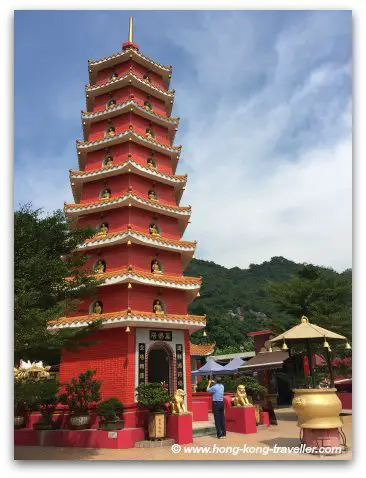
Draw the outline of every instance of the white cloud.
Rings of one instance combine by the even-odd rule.
[[[45,213],[62,208],[65,201],[69,203],[73,201],[69,180],[68,165],[75,167],[74,160],[76,153],[75,143],[70,141],[59,155],[49,154],[42,156],[31,151],[25,150],[19,154],[19,160],[15,177],[15,186],[16,208],[21,204],[31,201],[34,207],[43,208]]]
[[[191,81],[176,84],[177,94],[176,113],[181,115],[185,130],[180,139],[184,147],[184,157],[178,171],[189,173],[187,190],[182,203],[190,203],[193,209],[192,222],[184,238],[199,240],[197,256],[227,266],[247,267],[251,263],[259,263],[279,254],[296,261],[329,266],[342,270],[352,265],[352,188],[351,105],[347,88],[350,81],[350,64],[332,61],[330,55],[338,32],[328,22],[322,30],[318,17],[309,16],[298,29],[294,26],[273,37],[272,45],[261,45],[257,29],[241,29],[236,49],[224,42],[220,45],[215,20],[204,23],[202,30],[192,30],[180,37],[175,35],[175,42],[189,53],[193,68],[197,73],[193,90]],[[246,95],[237,83],[237,78],[258,73],[258,63],[266,80],[258,90]],[[234,16],[230,14],[221,23],[221,31],[238,31]],[[251,54],[242,62],[248,48]]]

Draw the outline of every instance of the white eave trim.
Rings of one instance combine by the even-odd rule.
[[[99,247],[103,245],[113,245],[117,243],[125,242],[130,239],[132,239],[138,243],[149,246],[158,247],[162,249],[171,250],[178,252],[195,252],[195,246],[181,246],[168,243],[165,242],[153,237],[149,238],[138,234],[139,233],[129,232],[126,231],[119,234],[115,234],[114,236],[110,238],[101,236],[101,237],[92,241],[78,246],[78,249],[81,250],[90,249]]]
[[[115,166],[109,168],[105,168],[88,172],[82,175],[74,174],[70,173],[70,180],[77,182],[82,182],[97,179],[101,177],[107,176],[113,176],[117,173],[123,172],[126,168],[128,172],[137,172],[142,173],[145,177],[157,179],[165,183],[173,185],[184,186],[187,181],[187,176],[185,179],[181,179],[174,176],[167,175],[152,168],[143,167],[142,165],[132,160],[128,160],[124,162]]]
[[[164,213],[177,218],[189,218],[191,214],[191,210],[186,210],[171,208],[169,206],[160,204],[157,200],[156,204],[150,201],[142,199],[132,194],[128,194],[118,198],[92,204],[79,204],[70,209],[65,209],[65,214],[70,215],[77,215],[80,213],[92,213],[102,209],[113,207],[118,207],[127,202],[132,205],[136,205],[137,207],[142,206],[147,210]]]
[[[128,130],[117,134],[113,136],[109,137],[105,137],[95,141],[91,142],[77,142],[77,149],[80,155],[80,151],[86,151],[96,149],[100,146],[109,145],[110,147],[109,143],[118,143],[118,140],[128,137],[132,140],[132,137],[134,137],[145,145],[159,151],[160,150],[163,154],[167,152],[172,153],[178,157],[179,157],[181,149],[171,147],[148,139],[136,132]]]
[[[132,80],[136,81],[139,87],[144,90],[148,93],[154,92],[156,96],[161,98],[164,101],[174,98],[174,90],[169,91],[169,90],[166,91],[155,86],[148,82],[143,80],[137,76],[130,72],[114,80],[109,81],[104,83],[93,85],[85,85],[85,91],[89,99],[96,95],[105,90],[110,91],[110,86],[122,86],[126,81],[132,84]]]
[[[97,60],[89,60],[88,64],[89,68],[92,68],[108,62],[112,60],[120,60],[124,57],[136,56],[158,69],[162,71],[163,74],[171,74],[171,67],[163,65],[150,59],[138,51],[131,48],[111,55]]]
[[[199,290],[201,286],[201,283],[189,284],[180,284],[173,281],[165,280],[157,278],[151,278],[143,277],[136,275],[132,272],[123,273],[119,274],[118,271],[115,276],[110,277],[103,279],[103,283],[99,285],[99,287],[108,286],[114,284],[126,282],[130,282],[140,284],[149,285],[157,287],[161,287],[178,289],[188,291],[192,291]]]
[[[133,315],[126,317],[118,317],[110,319],[101,320],[104,328],[113,327],[124,327],[128,326],[139,327],[165,327],[167,326],[174,329],[188,329],[192,332],[204,328],[206,325],[206,321],[202,322],[198,322],[185,319],[179,319],[175,320],[171,319],[164,319],[156,317],[144,317]],[[91,321],[89,322],[75,322],[48,326],[47,329],[50,332],[56,331],[60,329],[85,327],[95,321]]]
[[[158,123],[162,123],[168,127],[174,126],[178,126],[179,122],[179,118],[172,118],[167,116],[165,117],[143,107],[133,100],[129,100],[125,102],[104,110],[86,114],[83,111],[81,117],[83,121],[89,121],[95,119],[104,119],[104,117],[109,117],[111,112],[120,112],[126,109],[131,109],[132,107],[146,116]]]

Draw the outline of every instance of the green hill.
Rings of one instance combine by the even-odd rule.
[[[209,261],[193,259],[185,271],[186,276],[203,276],[203,284],[200,297],[195,300],[190,306],[190,313],[202,315],[207,313],[207,333],[209,342],[215,341],[218,348],[235,347],[242,346],[247,332],[273,327],[273,322],[280,318],[285,321],[287,315],[279,312],[273,297],[267,289],[270,282],[280,283],[287,281],[304,269],[305,264],[299,264],[281,257],[275,257],[261,264],[251,264],[247,270],[236,267],[229,269]],[[328,277],[336,279],[342,275],[331,269],[312,266],[306,266],[321,272]],[[192,342],[202,342],[202,333],[198,332],[192,336]],[[343,274],[349,276],[351,282],[351,271],[347,270]]]

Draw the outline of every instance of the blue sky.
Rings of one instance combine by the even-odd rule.
[[[279,254],[296,261],[320,264],[342,270],[352,265],[352,120],[351,101],[352,67],[351,61],[352,17],[348,11],[62,11],[17,11],[15,16],[15,204],[32,201],[35,206],[51,210],[63,207],[63,201],[72,201],[67,170],[77,167],[75,140],[81,138],[80,110],[85,108],[84,86],[88,81],[87,60],[100,58],[120,50],[122,42],[126,40],[129,14],[135,17],[135,39],[142,53],[164,64],[173,64],[172,87],[177,90],[173,114],[182,118],[176,142],[184,147],[178,173],[189,173],[188,184],[181,204],[192,204],[192,220],[184,239],[197,239],[199,244],[196,256],[230,267],[245,267]]]

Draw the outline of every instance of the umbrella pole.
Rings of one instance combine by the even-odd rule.
[[[333,368],[332,366],[330,353],[328,348],[326,348],[326,358],[328,366],[330,378],[330,387],[333,388],[334,388],[334,381]]]
[[[309,339],[306,340],[307,350],[308,360],[311,377],[312,385],[313,388],[316,388],[316,385],[314,371],[313,369],[312,358],[311,343]]]

